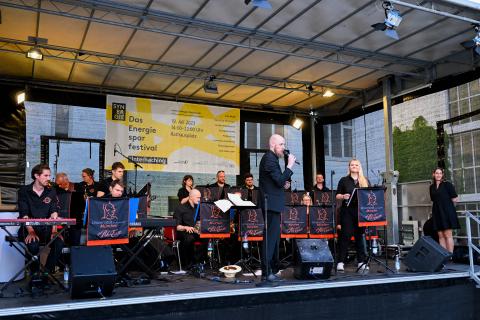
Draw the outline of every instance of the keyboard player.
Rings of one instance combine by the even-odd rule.
[[[56,193],[54,189],[50,187],[50,168],[45,164],[38,164],[31,169],[31,176],[34,181],[30,184],[20,187],[18,194],[18,202],[19,218],[45,218],[58,219],[58,201]],[[25,243],[29,252],[34,256],[38,254],[41,243],[48,243],[56,232],[56,227],[48,226],[27,226],[19,230],[19,236]],[[56,265],[60,257],[64,243],[62,237],[57,237],[52,243],[50,247],[50,252],[46,261],[45,268],[48,272],[53,273]],[[39,271],[39,262],[37,261],[31,264],[30,270],[32,274]]]

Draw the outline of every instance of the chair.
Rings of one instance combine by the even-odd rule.
[[[163,233],[163,237],[167,244],[171,245],[177,257],[177,258],[179,269],[176,273],[184,273],[186,272],[182,269],[180,252],[179,245],[180,241],[176,239],[176,227],[171,227],[167,226],[169,227],[164,227]]]

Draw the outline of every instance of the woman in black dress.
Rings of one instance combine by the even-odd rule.
[[[454,204],[458,201],[458,196],[453,185],[444,179],[444,170],[441,168],[436,168],[432,174],[433,183],[430,187],[430,196],[433,203],[432,210],[433,225],[435,230],[438,232],[439,240],[440,245],[453,254],[454,245],[452,233],[452,229],[459,229],[460,227]]]
[[[188,201],[190,192],[193,188],[194,181],[193,176],[189,175],[185,175],[182,181],[182,188],[179,189],[177,195],[178,199],[181,204],[185,204]]]

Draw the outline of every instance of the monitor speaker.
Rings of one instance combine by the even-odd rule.
[[[332,270],[334,261],[328,245],[328,241],[320,239],[297,239],[295,243],[294,268],[294,276],[298,279],[325,279],[329,278]]]
[[[419,239],[412,248],[407,255],[405,259],[405,263],[410,271],[419,272],[435,272],[440,271],[445,263],[449,260],[452,255],[445,249],[429,236],[424,236]]]
[[[75,246],[71,248],[71,257],[70,290],[72,299],[77,298],[100,297],[111,296],[114,288],[116,272],[114,262],[112,250],[111,246],[93,246],[89,247],[81,246]]]

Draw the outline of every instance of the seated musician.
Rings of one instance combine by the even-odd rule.
[[[253,190],[258,190],[258,186],[257,188],[254,184],[254,179],[252,174],[250,173],[246,173],[244,177],[244,186],[241,188],[248,190],[247,199],[249,201],[256,201],[256,199],[254,199],[253,192],[254,194]]]
[[[83,181],[75,185],[75,190],[78,192],[83,192],[86,199],[88,197],[93,197],[97,196],[97,193],[100,187],[100,184],[94,180],[94,175],[95,171],[93,169],[89,168],[84,168],[86,169],[83,169],[81,174],[82,178]]]
[[[192,189],[189,194],[189,198],[187,202],[178,206],[175,210],[174,214],[174,218],[176,221],[177,239],[180,240],[180,246],[182,263],[188,269],[192,267],[194,263],[202,262],[201,261],[204,251],[204,246],[199,250],[195,250],[194,242],[199,240],[199,230],[195,228],[195,218],[196,206],[199,205],[201,196],[200,191],[196,189]]]
[[[305,193],[302,198],[301,203],[303,205],[307,206],[311,206],[312,204],[312,199],[308,193]]]
[[[101,182],[97,193],[97,197],[102,197],[106,194],[109,193],[109,189],[113,181],[123,181],[123,177],[125,168],[123,164],[120,162],[114,162],[112,165],[111,173],[112,173],[111,177],[105,179]],[[127,196],[126,188],[124,188],[122,196]]]
[[[216,177],[217,181],[214,183],[206,186],[209,187],[215,187],[219,188],[219,199],[225,199],[227,195],[227,191],[226,189],[230,188],[230,185],[225,182],[225,171],[221,170],[217,172]]]
[[[34,181],[30,184],[20,188],[18,194],[18,209],[20,218],[31,218],[58,219],[57,194],[50,186],[50,168],[45,164],[38,164],[31,169],[31,176]],[[28,250],[33,255],[37,255],[39,252],[40,243],[47,243],[56,232],[56,227],[48,226],[27,226],[19,231],[19,237],[24,240]],[[47,272],[53,273],[59,258],[60,258],[64,243],[62,237],[57,237],[51,245],[51,249],[45,265]],[[36,260],[31,266],[31,273],[39,272],[39,266]]]

